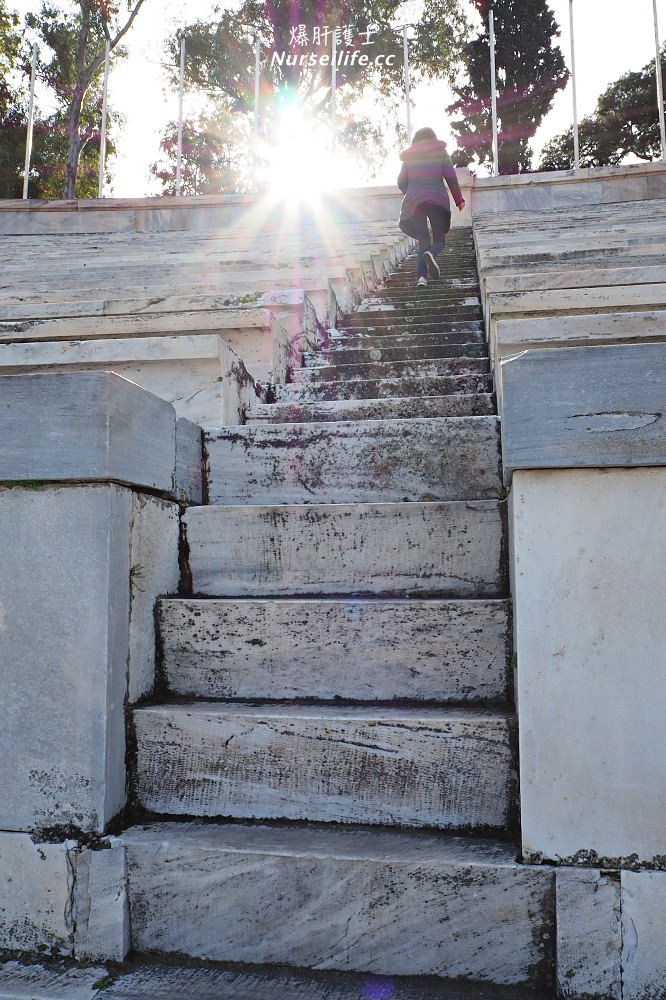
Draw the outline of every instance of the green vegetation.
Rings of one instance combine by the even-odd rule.
[[[628,156],[647,161],[661,158],[661,145],[658,112],[655,59],[640,70],[626,73],[613,83],[600,95],[593,115],[583,118],[579,124],[579,145],[580,163],[583,168],[620,164]],[[573,129],[569,128],[566,132],[554,137],[544,148],[539,169],[544,170],[570,169],[574,164]],[[666,91],[666,71],[662,62],[662,80]],[[666,45],[662,51],[662,60],[666,57]]]
[[[551,106],[556,93],[567,85],[568,75],[561,49],[553,43],[560,33],[547,0],[495,0],[493,5],[496,49],[498,134],[500,174],[512,174],[530,170],[532,154],[530,142]],[[448,108],[449,112],[461,116],[452,122],[459,146],[453,160],[458,165],[468,165],[474,158],[479,164],[492,160],[491,82],[490,77],[489,0],[473,0],[483,18],[482,31],[465,46],[463,58],[466,80],[453,87],[458,99]]]

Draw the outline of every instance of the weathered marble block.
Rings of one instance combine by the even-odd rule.
[[[623,1000],[622,983],[622,945],[620,873],[588,869],[561,868],[556,870],[557,984],[559,996],[580,1000],[602,1000]]]
[[[175,415],[171,405],[113,373],[101,371],[93,373],[26,374],[0,378],[0,481],[22,481],[113,480],[170,493],[174,486],[175,446]]]
[[[77,849],[74,863],[76,867],[76,883],[74,889],[74,903],[76,910],[76,920],[73,942],[75,956],[84,961],[106,960],[122,962],[130,949],[130,937],[125,848],[112,837],[107,842],[108,846],[101,850]]]
[[[71,896],[74,880],[74,860],[70,854],[74,843],[35,844],[27,834],[0,832],[0,948],[8,951],[49,952],[58,955],[71,954],[73,949],[72,901]]]
[[[24,964],[17,961],[10,961],[0,966],[0,1000],[97,1000],[99,993],[97,984],[109,979],[106,968],[91,966],[84,968],[70,967],[54,969],[52,965],[45,966],[41,965]]]
[[[237,354],[217,335],[165,336],[156,337],[92,339],[78,341],[56,341],[0,344],[0,372],[15,374],[52,371],[86,373],[107,369],[171,404],[177,415],[195,423],[215,426],[242,421],[245,410],[255,398],[252,379]],[[174,432],[172,427],[172,450]]]
[[[167,600],[159,602],[158,609],[163,666],[170,689],[176,694],[210,698],[271,699],[316,698],[324,700],[339,698],[363,701],[389,701],[399,698],[438,701],[508,700],[508,602],[500,600],[429,601],[356,600]]]
[[[504,596],[506,584],[501,558],[503,533],[502,506],[496,500],[440,503],[414,503],[192,507],[184,514],[195,595],[252,597],[301,595],[365,594],[401,596],[493,597]]]
[[[129,949],[129,914],[126,890],[125,848],[116,841],[109,840],[101,850],[86,849],[73,840],[57,843],[35,842],[28,834],[2,832],[0,836],[0,949],[68,956],[89,961],[98,959],[123,961]],[[3,992],[3,987],[11,982],[6,971],[0,968],[0,997],[11,995]],[[76,993],[62,993],[63,1000],[68,1000]],[[62,995],[56,991],[47,993],[48,997]],[[26,1000],[36,993],[26,991]],[[31,979],[25,982],[29,990]]]
[[[646,342],[662,340],[666,332],[666,310],[660,309],[594,312],[583,315],[544,315],[526,318],[492,319],[489,331],[490,352],[497,368],[498,362],[522,351],[546,348],[560,348],[635,342]]]
[[[127,848],[133,946],[139,950],[175,951],[203,959],[257,963],[280,963],[317,969],[359,970],[387,975],[434,974],[450,978],[544,986],[549,982],[554,944],[553,871],[517,865],[512,848],[495,843],[397,832],[225,825],[157,824],[124,832],[122,839]]]
[[[0,659],[4,665],[0,678],[3,725],[0,731],[0,755],[5,762],[6,774],[0,808],[0,828],[7,830],[26,830],[72,824],[85,830],[98,832],[125,804],[125,733],[124,718],[129,648],[131,491],[114,485],[72,487],[0,488],[0,504],[4,537],[0,598],[3,626],[0,630]]]
[[[664,996],[666,985],[666,952],[664,948],[664,929],[666,925],[666,871],[623,871],[621,875],[622,907],[622,946],[623,1000],[659,1000]]]
[[[662,468],[537,470],[514,472],[510,521],[514,555],[514,598],[521,777],[522,848],[527,858],[566,861],[579,855],[599,866],[617,867],[631,856],[648,863],[666,855],[666,832],[663,821],[666,810],[666,738],[663,721],[666,704],[666,684],[663,668],[665,640],[666,469]]]
[[[128,684],[127,699],[132,703],[147,695],[155,685],[155,663],[156,653],[154,619],[155,601],[158,596],[177,593],[180,579],[179,550],[180,516],[178,504],[143,494],[132,493],[131,522],[129,528],[130,594]]]
[[[273,427],[236,427],[210,432],[206,437],[209,472],[209,499],[211,504],[274,503],[333,503],[495,499],[501,491],[498,417],[484,417],[365,421],[360,423],[326,423],[277,425]]]
[[[587,347],[530,351],[501,364],[502,397],[503,460],[505,475],[516,469],[545,468],[657,466],[666,464],[666,385],[663,374],[666,364],[666,343],[634,345]]]
[[[7,831],[71,825],[99,833],[125,803],[125,699],[143,696],[154,683],[153,605],[157,596],[178,589],[178,509],[175,504],[140,495],[117,485],[55,487],[34,485],[0,488],[0,509],[4,535],[3,572],[0,578],[0,658],[5,666],[0,676],[0,698],[4,707],[0,751],[7,770],[0,807],[0,826]]]
[[[134,711],[137,751],[134,785],[138,803],[149,811],[165,815],[216,816],[435,827],[445,829],[505,829],[509,823],[515,792],[512,718],[504,712],[478,709],[389,708],[229,704],[197,702],[143,707]]]

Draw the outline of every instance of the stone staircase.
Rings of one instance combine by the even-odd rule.
[[[554,944],[554,876],[552,870],[519,864],[515,845],[517,788],[516,728],[511,689],[506,533],[496,414],[483,333],[471,229],[451,232],[440,281],[416,293],[413,258],[389,277],[384,288],[306,351],[291,383],[274,387],[274,402],[254,405],[247,424],[207,432],[208,504],[188,509],[184,516],[192,596],[159,601],[158,616],[163,682],[159,701],[134,707],[134,803],[143,821],[121,834],[127,855],[132,945],[139,952],[187,955],[193,959],[463,980],[549,989],[552,983]]]

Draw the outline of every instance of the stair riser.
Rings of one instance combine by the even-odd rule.
[[[485,336],[480,324],[467,324],[471,329],[466,330],[424,334],[405,332],[375,334],[367,331],[359,331],[349,336],[332,331],[324,349],[332,352],[377,347],[397,348],[420,347],[429,345],[446,346],[469,344],[485,344]]]
[[[259,404],[250,411],[248,425],[355,420],[371,420],[423,418],[433,418],[447,416],[475,416],[492,415],[494,411],[493,397],[489,394],[475,394],[469,393],[438,397],[415,397],[406,399],[343,401],[334,403],[292,404]]]
[[[338,321],[337,325],[338,329],[371,327],[400,324],[413,326],[426,322],[477,322],[482,321],[483,315],[480,307],[473,306],[456,308],[430,308],[426,302],[421,308],[406,309],[392,309],[381,311],[356,312]]]
[[[415,345],[381,348],[375,345],[345,350],[341,349],[323,349],[317,352],[307,352],[302,356],[305,368],[314,368],[338,365],[360,365],[381,362],[406,362],[433,359],[451,359],[460,357],[475,358],[487,357],[487,347],[481,343],[469,343],[436,345],[431,343],[423,345]]]
[[[487,717],[390,715],[385,718],[347,718],[342,709],[321,719],[313,708],[308,714],[271,713],[269,708],[234,713],[214,704],[202,706],[177,705],[141,708],[133,712],[137,745],[135,788],[137,805],[157,814],[260,819],[278,819],[435,828],[453,830],[505,830],[509,821],[515,789],[515,771],[512,748],[512,721],[500,715]]]
[[[381,291],[381,298],[377,296],[377,307],[381,302],[398,303],[402,304],[414,301],[421,303],[426,300],[452,304],[468,304],[469,299],[474,298],[479,304],[480,288],[478,280],[468,277],[464,280],[459,277],[454,279],[444,274],[440,279],[428,279],[427,287],[416,287],[415,283],[405,282],[399,285],[386,284]],[[457,283],[452,284],[452,279]]]
[[[397,362],[373,362],[366,364],[340,365],[319,368],[299,369],[295,372],[295,383],[306,386],[320,382],[365,380],[418,377],[436,377],[475,374],[485,374],[489,372],[489,361],[485,358],[465,358],[405,361]]]
[[[161,600],[158,615],[164,671],[170,691],[177,695],[206,698],[286,700],[304,698],[324,700],[387,701],[398,699],[444,702],[504,701],[508,699],[508,607],[505,601],[406,601],[268,601]]]
[[[208,500],[212,504],[380,503],[384,502],[495,499],[502,490],[498,417],[460,419],[369,421],[332,424],[301,424],[263,428],[233,427],[205,435],[208,462]]]
[[[356,595],[476,597],[499,597],[506,593],[506,578],[502,560],[503,538],[503,505],[492,501],[442,504],[428,503],[276,507],[191,507],[184,515],[194,594],[238,597]]]
[[[403,323],[381,324],[374,328],[373,324],[357,326],[352,323],[343,327],[339,325],[328,332],[332,344],[349,341],[353,345],[354,341],[364,343],[371,339],[380,338],[404,337],[415,338],[432,335],[445,336],[445,342],[469,342],[475,339],[466,335],[470,333],[478,334],[485,340],[484,326],[481,320],[439,321],[435,319],[411,327]]]
[[[159,840],[158,829],[151,840],[132,839],[132,829],[126,834],[132,945],[139,952],[173,952],[211,961],[277,964],[320,969],[355,970],[388,976],[434,974],[449,978],[547,987],[554,946],[554,877],[552,871],[495,860],[489,847],[487,863],[450,862],[415,845],[411,857],[388,858],[382,840],[372,855],[342,856],[333,849],[295,852],[276,845],[274,852],[252,848],[252,836],[258,828],[238,830],[244,842],[239,848],[211,845],[211,837],[184,839],[193,825],[187,823],[183,834],[168,824]]]
[[[275,397],[277,402],[303,402],[307,403],[330,400],[356,400],[401,398],[413,396],[440,396],[452,393],[458,394],[463,392],[484,393],[492,391],[492,381],[489,375],[463,375],[465,376],[443,377],[387,378],[381,379],[331,382],[306,385],[295,383],[275,386]]]

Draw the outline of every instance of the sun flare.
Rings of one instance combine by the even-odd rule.
[[[289,102],[280,109],[278,125],[273,143],[266,147],[267,174],[266,181],[272,192],[289,200],[312,201],[326,191],[339,185],[339,172],[336,168],[336,157],[332,154],[330,136],[309,117],[301,105],[296,102]]]

